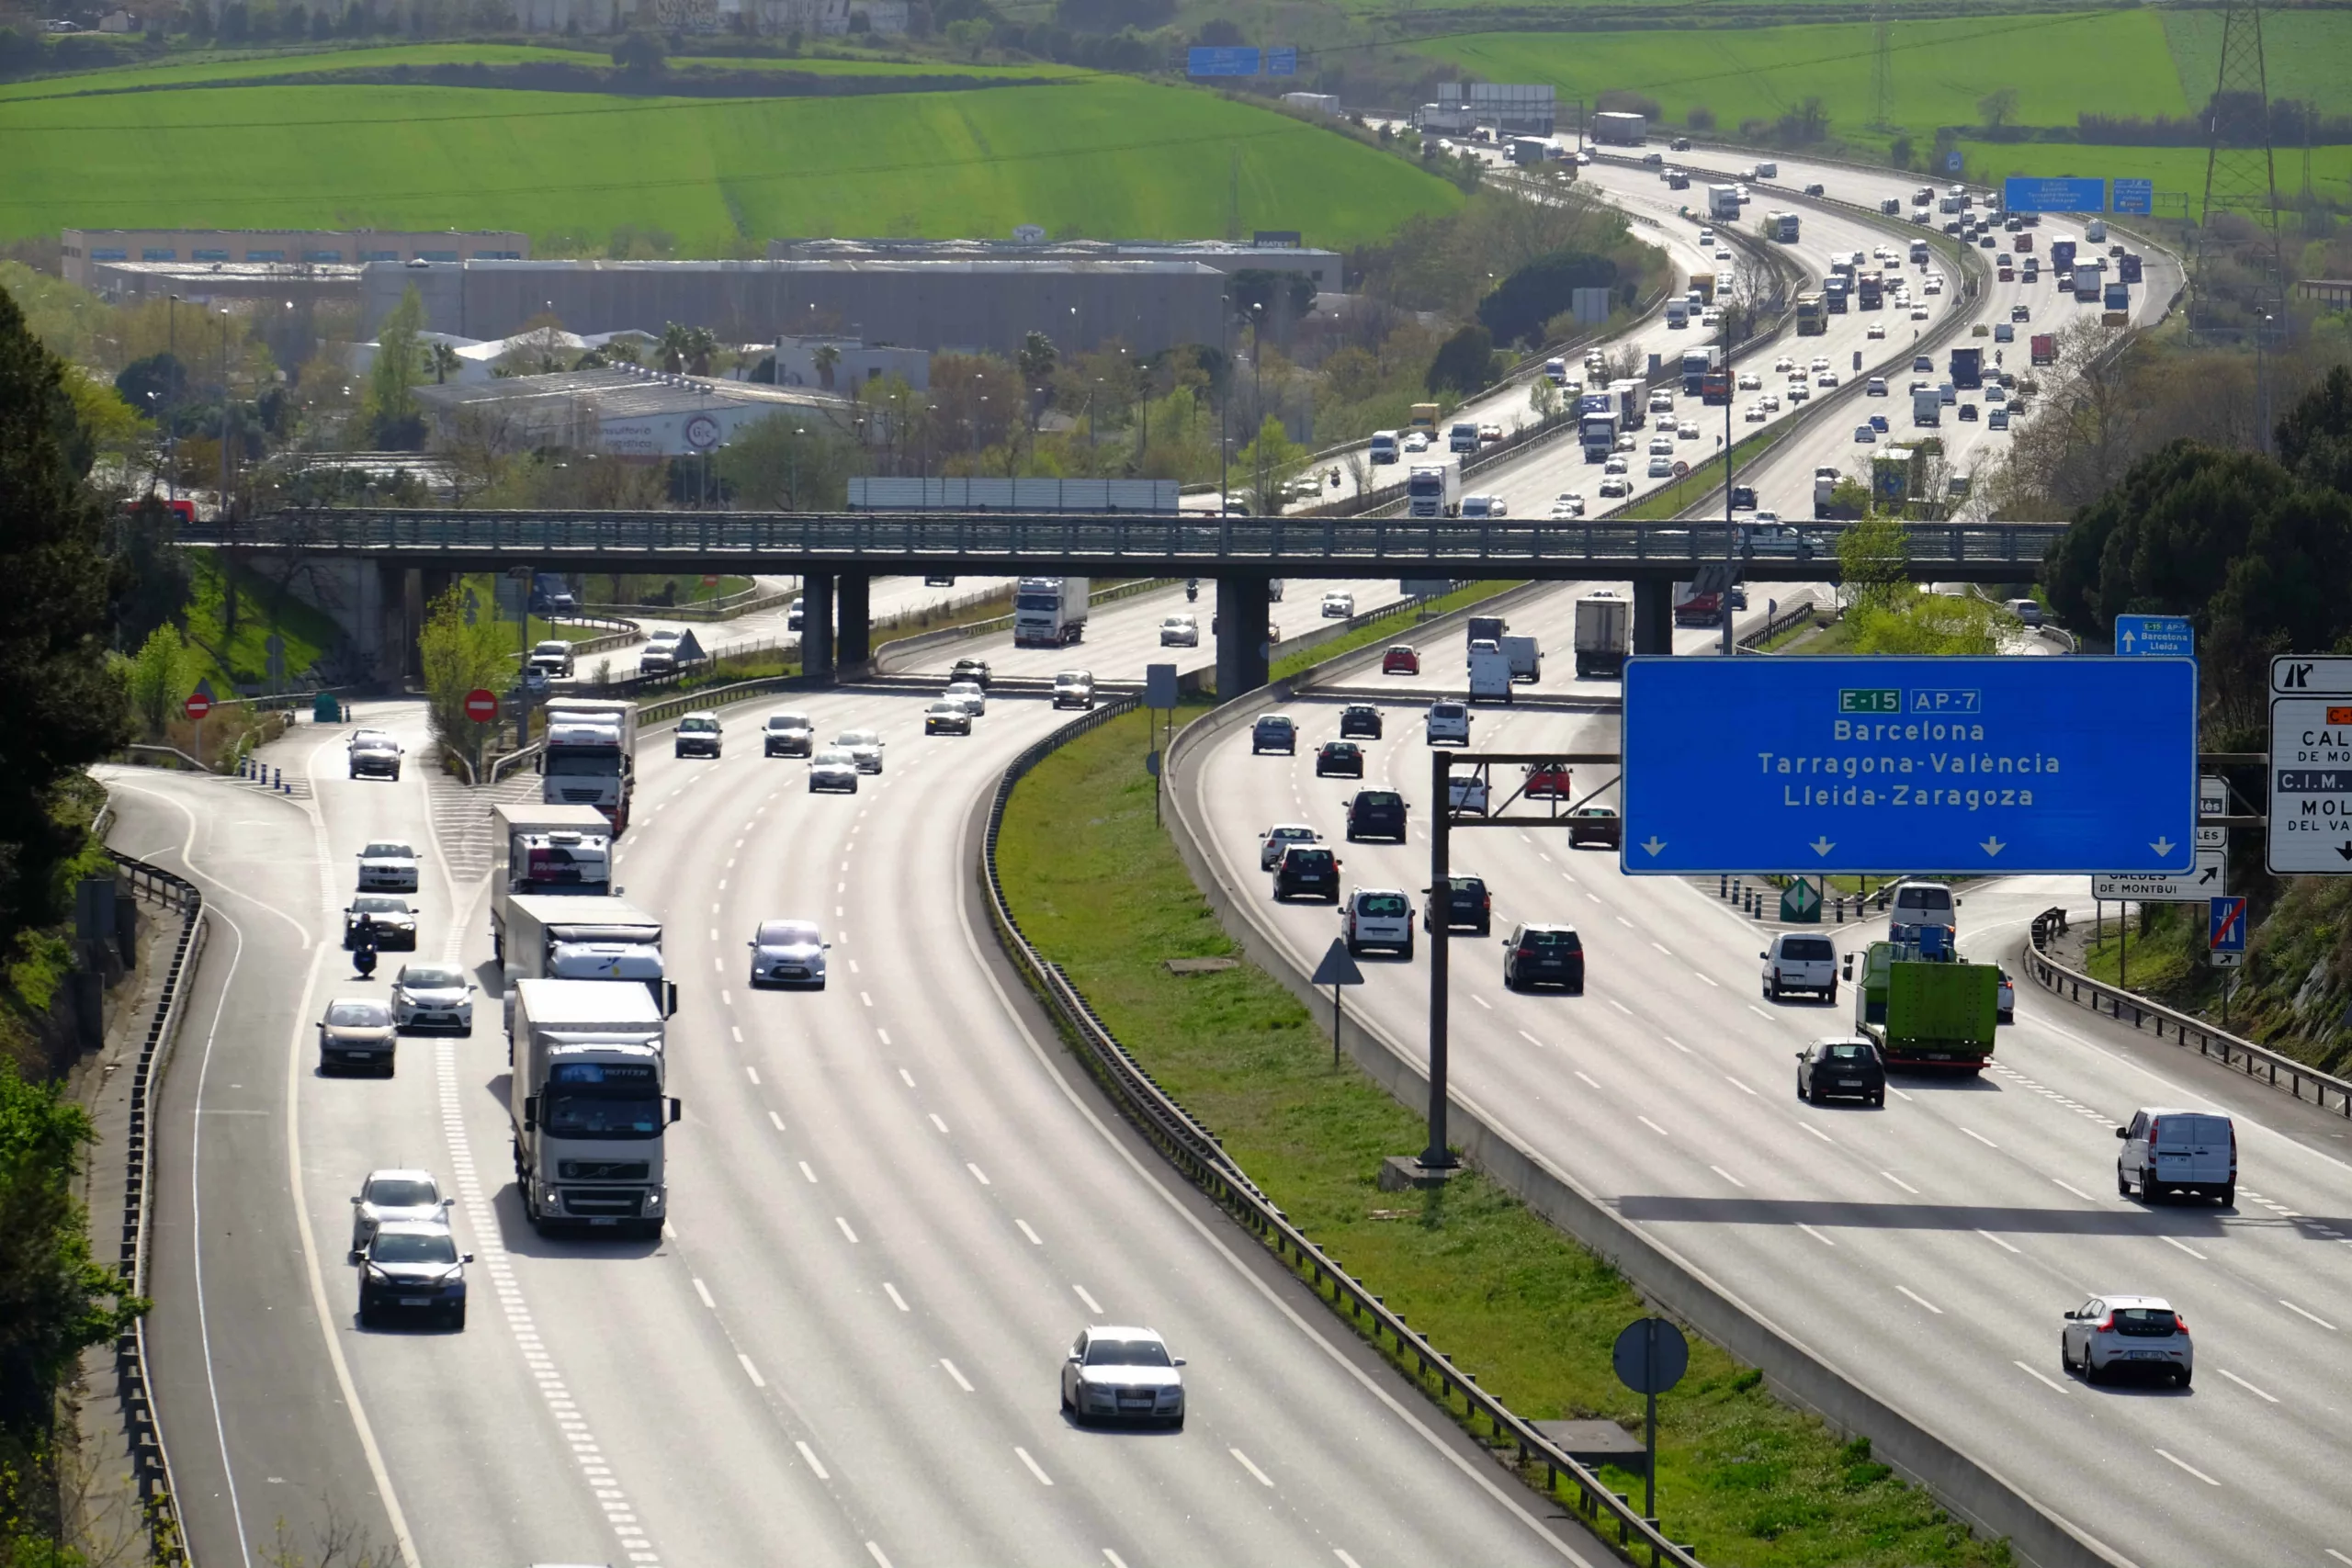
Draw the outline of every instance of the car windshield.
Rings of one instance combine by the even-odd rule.
[[[1786,960],[1807,962],[1834,960],[1835,953],[1832,943],[1826,938],[1810,937],[1792,937],[1783,939],[1781,945],[1781,956]]]
[[[1097,1338],[1090,1342],[1085,1356],[1085,1364],[1091,1366],[1168,1367],[1172,1364],[1164,1346],[1156,1340],[1127,1340]]]
[[[373,859],[413,859],[413,852],[408,845],[390,842],[370,843],[362,852],[363,858]]]
[[[681,720],[680,728],[684,731],[706,732],[715,732],[720,728],[716,718],[706,716],[689,716]]]
[[[447,1265],[458,1263],[458,1255],[453,1238],[447,1234],[430,1233],[395,1232],[378,1234],[372,1245],[369,1257],[378,1263]]]
[[[844,732],[837,737],[835,744],[845,747],[874,746],[880,744],[880,739],[877,733],[870,730],[853,730]]]
[[[364,1195],[368,1203],[385,1208],[427,1207],[438,1203],[438,1193],[433,1181],[410,1178],[379,1178],[368,1182]]]
[[[854,764],[854,759],[850,752],[837,748],[829,748],[818,753],[814,760],[817,765],[831,764],[849,765]]]
[[[356,898],[352,908],[356,913],[379,914],[404,914],[408,912],[404,901],[397,897],[373,896]]]
[[[763,946],[813,945],[818,940],[818,929],[812,922],[797,921],[767,921],[759,926],[756,941]]]
[[[453,966],[438,965],[407,965],[400,972],[399,984],[413,989],[441,989],[457,988],[465,983],[460,970]]]
[[[1357,907],[1360,914],[1372,917],[1402,918],[1407,912],[1406,901],[1401,895],[1389,893],[1362,895],[1359,898]]]
[[[1871,1046],[1860,1043],[1839,1043],[1824,1046],[1821,1051],[1822,1059],[1842,1063],[1865,1063],[1874,1060],[1875,1054]]]
[[[794,730],[808,729],[811,728],[809,720],[804,716],[794,714],[780,714],[770,716],[765,727],[772,730]]]

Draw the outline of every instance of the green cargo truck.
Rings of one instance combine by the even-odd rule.
[[[2000,971],[1996,964],[1962,962],[1951,948],[1923,953],[1918,943],[1871,942],[1862,956],[1862,973],[1854,987],[1856,1029],[1877,1045],[1888,1065],[1980,1071],[1994,1053]]]

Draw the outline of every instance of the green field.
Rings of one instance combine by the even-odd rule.
[[[1340,247],[1385,236],[1410,215],[1450,209],[1462,199],[1451,185],[1303,121],[1191,89],[1098,75],[1069,84],[826,99],[703,100],[435,87],[264,86],[0,102],[0,146],[8,149],[8,175],[0,184],[0,239],[55,232],[62,226],[517,228],[537,235],[634,223],[674,232],[684,254],[737,252],[773,235],[1001,236],[1022,222],[1097,237],[1201,237],[1265,228],[1301,230],[1308,244]]]
[[[2158,216],[2181,216],[2177,207],[2167,209],[2163,198],[2169,193],[2186,193],[2190,216],[2200,209],[2209,154],[2199,148],[1989,144],[1963,140],[1960,144],[1970,180],[1996,181],[2008,175],[2153,178],[2158,196]],[[2312,150],[2312,179],[2316,190],[2340,200],[2352,174],[2352,146],[2318,146]],[[2281,197],[2291,198],[2301,186],[2301,149],[2278,148],[2276,156],[2276,176]]]
[[[2340,11],[2267,9],[2262,18],[2265,71],[2268,95],[2274,99],[2299,99],[2331,113],[2352,112],[2352,19]],[[2222,17],[2220,10],[2166,9],[2161,12],[2180,77],[2193,104],[2202,105],[2217,85]]]

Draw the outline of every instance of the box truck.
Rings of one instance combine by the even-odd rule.
[[[1430,454],[1410,465],[1407,480],[1408,515],[1418,519],[1458,516],[1461,502],[1461,470],[1459,458],[1452,454]]]
[[[627,983],[651,998],[662,1017],[675,1011],[675,985],[667,976],[662,947],[662,925],[659,919],[619,897],[525,895],[510,898],[499,956],[508,1029],[513,1030],[513,1004],[522,981],[543,978]]]
[[[560,1224],[658,1238],[668,1212],[663,1149],[666,1129],[683,1114],[680,1100],[665,1095],[665,1022],[661,1011],[640,988],[559,979],[528,979],[520,984],[514,1009],[514,1059],[510,1079],[510,1110],[515,1171],[526,1215],[541,1232]]]
[[[612,829],[601,811],[593,807],[503,803],[491,807],[492,859],[490,917],[494,953],[503,953],[507,910],[515,896],[600,897],[611,895]]]
[[[627,829],[633,790],[637,716],[636,705],[627,702],[558,696],[546,705],[542,749],[535,763],[542,779],[541,802],[546,805],[587,805],[603,812],[616,837]]]
[[[1632,603],[1612,593],[1602,592],[1579,598],[1576,603],[1574,637],[1576,672],[1578,677],[1621,678],[1630,649]]]

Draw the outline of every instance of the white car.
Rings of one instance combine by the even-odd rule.
[[[1352,595],[1349,592],[1334,591],[1323,594],[1320,604],[1320,615],[1326,618],[1350,618],[1355,614]]]
[[[1699,242],[1702,247],[1712,247],[1714,243],[1715,237],[1713,231],[1710,228],[1702,228],[1699,233]]]
[[[1656,431],[1672,431],[1678,423],[1676,416],[1670,411],[1657,414],[1653,417],[1650,428]]]
[[[1396,889],[1356,888],[1347,896],[1340,907],[1341,936],[1351,955],[1374,947],[1397,952],[1409,962],[1414,953],[1413,910],[1405,892]]]
[[[1552,510],[1554,516],[1580,516],[1585,513],[1586,502],[1582,495],[1577,492],[1563,492],[1555,498]]]
[[[1651,413],[1672,412],[1675,405],[1674,394],[1669,389],[1660,389],[1650,393],[1646,411]]]
[[[762,921],[746,945],[752,950],[749,981],[753,988],[770,985],[793,985],[824,988],[829,944],[822,940],[819,926],[813,921],[782,919]]]
[[[1804,380],[1792,380],[1785,390],[1786,400],[1792,404],[1801,403],[1809,400],[1811,390]]]
[[[1416,430],[1407,434],[1402,441],[1402,450],[1407,453],[1425,453],[1430,448],[1430,438],[1427,433]]]
[[[1883,397],[1890,395],[1886,380],[1882,377],[1871,377],[1866,383],[1865,390],[1866,396]]]
[[[985,716],[986,699],[984,689],[974,681],[956,681],[949,683],[943,693],[943,700],[961,702],[967,713],[976,717]]]
[[[1762,383],[1760,376],[1754,371],[1740,373],[1737,378],[1737,389],[1743,390],[1760,390]]]
[[[1321,841],[1317,830],[1308,826],[1295,824],[1276,824],[1260,836],[1261,871],[1271,872],[1285,849],[1295,843],[1315,844]]]
[[[1199,645],[1200,632],[1196,618],[1190,615],[1178,614],[1165,617],[1159,626],[1159,645],[1163,647],[1195,647]]]
[[[1877,437],[1873,427],[1866,423],[1855,427],[1853,439],[1856,444],[1875,444]]]
[[[1777,393],[1767,391],[1759,400],[1760,406],[1768,412],[1780,412],[1783,406],[1781,397]]]
[[[1655,436],[1648,445],[1648,454],[1654,457],[1661,455],[1671,456],[1675,449],[1674,437],[1670,434]]]
[[[1831,367],[1831,363],[1827,357],[1816,355],[1811,362],[1808,368],[1811,373],[1817,374],[1828,370]]]
[[[1678,440],[1696,440],[1701,433],[1695,422],[1686,420],[1679,424],[1676,431]]]
[[[348,1258],[356,1261],[381,1225],[387,1222],[447,1225],[447,1212],[456,1200],[442,1196],[434,1175],[419,1169],[388,1168],[370,1171],[352,1199],[353,1224]]]
[[[1719,262],[1725,263],[1735,262],[1736,258],[1735,253],[1726,247],[1718,247],[1714,253],[1714,259]]]
[[[402,966],[391,986],[390,999],[395,1027],[403,1030],[447,1026],[469,1036],[472,1030],[473,996],[478,987],[458,965],[438,964],[409,964]]]
[[[1815,386],[1825,389],[1838,388],[1841,383],[1839,375],[1834,371],[1825,371],[1815,377]]]
[[[1619,453],[1632,453],[1638,444],[1636,437],[1633,433],[1622,433],[1617,436],[1613,449]]]
[[[859,771],[855,760],[848,750],[839,748],[827,748],[817,751],[808,763],[808,789],[810,793],[829,792],[856,794],[858,789]]]
[[[1599,486],[1598,494],[1604,500],[1624,498],[1630,494],[1630,484],[1628,479],[1621,474],[1605,478]]]
[[[1451,809],[1486,816],[1489,808],[1489,790],[1487,782],[1474,774],[1458,773],[1448,776],[1448,803]]]
[[[1668,456],[1655,456],[1650,458],[1646,471],[1646,478],[1657,479],[1673,477],[1674,460]]]
[[[1095,1325],[1080,1331],[1065,1360],[1060,1376],[1061,1407],[1081,1427],[1097,1420],[1154,1420],[1181,1430],[1185,1421],[1186,1403],[1182,1371],[1185,1360],[1170,1356],[1161,1337],[1152,1328]]]
[[[414,892],[418,889],[418,862],[413,847],[404,842],[379,841],[367,844],[358,854],[357,888],[362,891]]]
[[[1626,457],[1622,455],[1613,454],[1604,460],[1603,473],[1607,476],[1621,476],[1630,471]]]
[[[2062,1371],[2070,1374],[2079,1370],[2086,1382],[2105,1382],[2118,1370],[2128,1369],[2167,1377],[2181,1388],[2190,1387],[2193,1376],[2193,1344],[2186,1322],[2164,1297],[2117,1293],[2092,1297],[2064,1314],[2061,1354]]]
[[[1746,406],[1743,416],[1747,423],[1764,423],[1768,417],[1768,412],[1762,403],[1752,402]]]
[[[880,774],[884,765],[884,743],[877,732],[868,729],[854,729],[842,732],[837,737],[833,746],[849,751],[860,773]]]
[[[1782,355],[1775,360],[1772,367],[1775,373],[1786,375],[1794,370],[1794,362],[1790,356]]]
[[[1923,321],[1930,319],[1930,313],[1926,306],[1918,306],[1912,309],[1909,316],[1909,320]]]
[[[1700,322],[1702,327],[1711,327],[1720,325],[1722,319],[1722,312],[1719,308],[1710,307],[1702,311]]]

